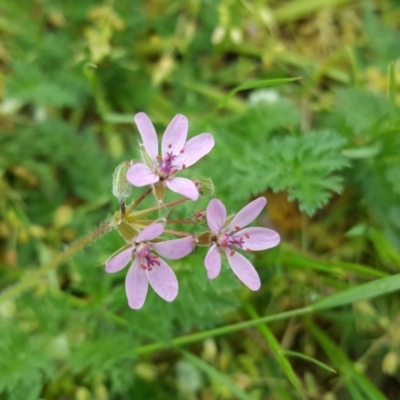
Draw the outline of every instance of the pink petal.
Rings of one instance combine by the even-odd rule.
[[[166,180],[166,184],[168,188],[174,192],[178,193],[192,200],[197,200],[199,196],[198,190],[195,184],[190,179],[184,178],[174,177]]]
[[[106,262],[106,272],[109,273],[114,273],[119,271],[123,269],[132,259],[133,248],[131,247],[130,247],[126,249],[109,258]]]
[[[228,259],[229,264],[232,270],[239,279],[250,289],[254,291],[258,290],[260,288],[261,284],[259,276],[253,265],[243,255],[238,252],[234,252],[231,256],[231,250],[228,249],[224,250]]]
[[[221,256],[219,252],[218,248],[216,244],[213,244],[208,251],[205,258],[205,266],[207,270],[207,275],[209,279],[213,279],[217,277],[219,275],[221,268]]]
[[[206,212],[207,223],[211,231],[215,234],[219,234],[222,230],[222,228],[226,220],[226,209],[222,202],[218,199],[212,199],[209,203],[207,207]]]
[[[214,146],[215,143],[212,135],[208,133],[203,133],[189,140],[186,144],[181,155],[175,160],[175,164],[181,168],[185,168],[190,166],[197,162],[202,157],[209,153]]]
[[[191,236],[189,236],[184,238],[154,243],[151,244],[151,247],[159,253],[163,257],[170,259],[179,259],[191,253],[194,247],[194,238]]]
[[[135,115],[135,120],[145,148],[147,153],[152,160],[156,160],[158,153],[158,140],[156,132],[154,127],[151,121],[145,113],[141,112]]]
[[[176,155],[180,154],[180,152],[184,147],[186,140],[188,129],[188,121],[186,117],[178,113],[173,119],[168,126],[163,136],[162,143],[162,153],[163,159],[167,153],[171,153]]]
[[[127,180],[133,185],[139,187],[148,185],[153,184],[159,181],[159,176],[151,169],[147,165],[140,163],[136,163],[128,169],[126,176]]]
[[[154,290],[160,297],[169,302],[175,299],[178,293],[178,282],[176,277],[174,273],[167,263],[163,259],[159,258],[160,265],[154,266],[151,271],[146,270],[146,273],[148,281]]]
[[[257,227],[251,227],[242,230],[238,232],[233,235],[235,237],[240,237],[244,240],[243,249],[248,250],[256,251],[263,250],[274,247],[279,244],[280,240],[279,234],[273,230],[267,228]]]
[[[164,229],[164,225],[161,223],[152,223],[141,231],[138,236],[136,240],[137,243],[151,240],[161,235]]]
[[[126,277],[125,284],[126,292],[129,306],[134,309],[140,309],[143,305],[147,294],[148,288],[148,280],[145,271],[141,269],[139,261],[136,258],[134,262],[130,268]]]
[[[267,201],[265,197],[259,197],[247,205],[237,213],[225,230],[227,232],[229,232],[236,229],[237,227],[242,228],[246,226],[258,217],[262,210],[266,206]]]

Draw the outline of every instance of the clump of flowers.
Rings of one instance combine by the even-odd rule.
[[[146,114],[141,112],[136,115],[135,119],[142,141],[140,145],[141,160],[121,163],[115,170],[113,182],[113,194],[120,200],[120,211],[114,215],[114,224],[123,238],[126,244],[106,261],[106,273],[116,273],[130,264],[125,283],[129,307],[139,310],[144,304],[149,284],[163,300],[170,302],[176,298],[179,288],[178,281],[172,269],[163,258],[174,260],[182,258],[190,254],[196,246],[204,246],[208,247],[204,262],[209,279],[215,279],[221,271],[222,260],[226,259],[235,275],[251,290],[259,290],[261,283],[257,272],[252,263],[240,252],[260,251],[276,246],[280,240],[279,235],[273,230],[263,227],[246,227],[258,217],[267,202],[263,196],[254,200],[232,217],[227,216],[226,208],[220,200],[213,198],[205,210],[197,210],[190,219],[176,221],[160,218],[161,214],[167,215],[170,209],[188,201],[196,201],[201,194],[213,195],[213,186],[211,180],[207,178],[190,179],[176,176],[180,171],[185,170],[210,152],[214,145],[214,137],[208,133],[203,133],[187,141],[188,125],[187,118],[179,114],[175,116],[166,129],[161,142],[161,153],[158,148],[158,137],[152,122]],[[173,222],[194,224],[206,220],[209,230],[197,234],[189,232],[172,230],[165,228]],[[131,204],[127,207],[126,200],[130,193],[132,187],[145,187],[144,192]],[[136,210],[144,199],[153,193],[157,201],[155,206],[142,210]],[[166,188],[182,196],[174,201],[163,203]],[[179,238],[172,239],[163,237],[165,233]],[[158,217],[148,217],[158,212]]]

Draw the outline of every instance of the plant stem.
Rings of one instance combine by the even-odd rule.
[[[147,190],[140,195],[128,208],[126,211],[126,215],[129,215],[133,210],[137,208],[137,206],[153,191],[152,186],[150,186],[150,187],[146,189]]]
[[[156,206],[152,207],[136,212],[134,212],[129,216],[133,218],[132,220],[134,221],[136,217],[141,215],[145,215],[151,212],[160,210],[160,209],[169,207],[177,205],[190,200],[189,198],[180,198],[182,199],[175,200],[168,203],[163,203]],[[127,218],[129,222],[129,217],[127,217]]]
[[[112,221],[106,221],[100,225],[93,231],[78,240],[64,251],[56,256],[50,263],[46,264],[34,272],[30,274],[13,286],[0,293],[0,303],[10,300],[38,282],[41,277],[48,272],[54,269],[69,259],[73,255],[83,249],[105,233],[112,229]]]
[[[191,233],[187,232],[174,230],[168,229],[164,229],[163,233],[169,233],[178,236],[185,237],[190,236],[194,236]]]
[[[167,223],[176,224],[196,224],[200,222],[192,219],[167,219]]]

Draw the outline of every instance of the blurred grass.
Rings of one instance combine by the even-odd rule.
[[[182,1],[47,2],[22,0],[0,3],[0,288],[12,290],[19,281],[32,289],[15,297],[7,291],[0,292],[0,397],[7,399],[97,399],[140,398],[235,399],[398,399],[400,351],[399,340],[400,193],[399,44],[400,7],[396,1],[255,1],[221,0],[217,2]],[[123,275],[111,276],[104,274],[104,262],[123,242],[114,231],[55,269],[61,251],[71,251],[78,240],[110,217],[118,206],[110,191],[112,171],[119,162],[137,157],[138,132],[131,125],[137,111],[148,112],[160,133],[177,112],[189,116],[191,136],[206,130],[216,137],[215,150],[193,170],[193,174],[210,176],[229,211],[239,209],[254,196],[265,195],[269,203],[258,223],[274,228],[283,236],[280,248],[251,256],[263,282],[260,292],[248,293],[226,269],[211,285],[206,279],[201,248],[190,259],[174,264],[180,284],[180,296],[169,306],[150,293],[144,309],[135,313],[126,306]],[[307,138],[320,136],[329,129],[331,142],[306,144]],[[314,200],[308,214],[300,213],[305,198]],[[190,216],[194,209],[185,205],[177,216]],[[262,82],[287,82],[265,90]],[[180,384],[190,378],[193,385],[183,392]],[[209,199],[201,199],[194,208],[204,208]]]

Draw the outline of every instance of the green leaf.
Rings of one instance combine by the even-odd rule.
[[[333,192],[340,193],[343,187],[342,178],[336,173],[349,165],[349,161],[340,153],[345,141],[338,133],[328,130],[322,131],[315,131],[302,136],[291,136],[280,139],[275,139],[265,144],[265,148],[251,149],[253,162],[242,165],[241,169],[252,175],[252,181],[257,180],[260,187],[270,187],[275,192],[284,190],[288,191],[290,201],[297,200],[301,211],[305,212],[310,215],[314,214],[316,210],[328,202]]]
[[[288,379],[293,386],[302,398],[306,400],[306,395],[301,383],[288,359],[285,356],[285,354],[276,338],[273,333],[266,324],[260,324],[258,328],[260,332],[265,339],[277,362]],[[249,303],[245,303],[245,308],[252,319],[260,318],[253,306]]]
[[[319,366],[324,369],[328,370],[330,372],[337,373],[337,371],[332,368],[324,363],[314,358],[301,353],[294,351],[286,350],[282,352],[286,355],[299,358],[306,360]]]
[[[355,134],[360,134],[364,136],[373,136],[375,133],[374,129],[379,122],[390,113],[390,103],[386,97],[362,89],[346,88],[337,91],[337,111],[345,120],[352,129]]]
[[[370,146],[365,146],[353,148],[344,149],[343,151],[343,155],[351,159],[365,159],[377,157],[381,153],[382,149],[380,143],[376,143]]]
[[[365,399],[376,400],[386,400],[386,398],[374,384],[360,371],[356,368],[353,361],[348,358],[348,357],[342,349],[332,341],[333,340],[314,324],[309,323],[308,328],[318,341],[321,346],[329,357],[335,364],[346,383],[349,382],[358,385],[358,388],[364,392]]]
[[[396,62],[394,61],[389,64],[388,80],[389,78],[389,97],[390,103],[393,109],[397,108],[396,101],[397,88],[396,75]]]
[[[388,294],[398,290],[400,290],[400,273],[379,279],[350,288],[331,295],[319,300],[310,306],[313,310],[317,311],[336,307],[353,303],[357,301],[368,299]]]

